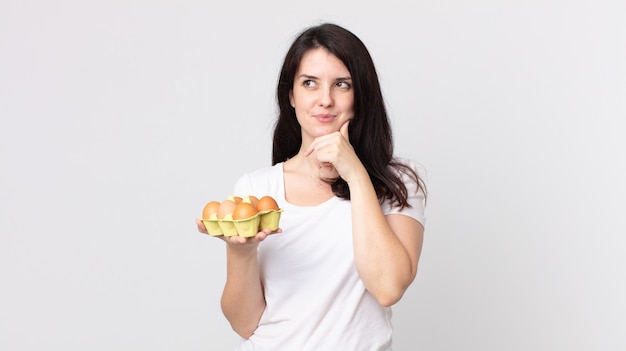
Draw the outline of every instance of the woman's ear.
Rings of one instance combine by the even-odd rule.
[[[291,106],[294,108],[295,108],[295,105],[293,97],[293,90],[290,90],[289,94],[289,98]]]

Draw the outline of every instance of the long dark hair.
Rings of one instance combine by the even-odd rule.
[[[335,24],[325,23],[306,29],[298,35],[286,54],[277,85],[277,100],[279,112],[274,131],[273,138],[272,165],[288,160],[299,152],[302,140],[301,130],[289,98],[300,62],[305,53],[314,48],[324,48],[342,61],[350,73],[354,91],[354,116],[349,125],[349,140],[359,158],[368,172],[380,202],[389,198],[392,203],[403,207],[407,206],[408,191],[401,178],[401,172],[414,178],[419,189],[425,192],[423,181],[410,167],[394,159],[392,132],[374,63],[364,43],[353,33]],[[350,199],[348,184],[341,178],[329,180],[333,193],[340,198]]]

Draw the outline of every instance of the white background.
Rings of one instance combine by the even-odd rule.
[[[225,274],[223,242],[198,233],[193,222],[207,201],[227,196],[240,173],[269,164],[276,78],[288,45],[300,29],[328,19],[355,32],[369,48],[378,68],[395,133],[397,153],[423,164],[430,195],[425,243],[418,278],[395,308],[395,350],[509,350],[626,350],[625,206],[626,28],[626,7],[622,1],[468,1],[454,0],[403,2],[324,1],[310,2],[269,1],[243,2],[116,0],[76,1],[1,0],[0,17],[0,349],[8,351],[35,350],[231,350],[237,339],[219,310],[219,299]]]

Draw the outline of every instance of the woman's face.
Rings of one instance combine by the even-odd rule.
[[[349,72],[343,62],[323,48],[316,48],[308,51],[303,57],[295,76],[293,89],[290,94],[290,102],[295,111],[299,123],[301,127],[303,143],[308,144],[316,137],[338,131],[343,123],[353,118],[354,114],[354,93],[352,87],[352,80]]]

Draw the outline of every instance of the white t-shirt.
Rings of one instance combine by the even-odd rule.
[[[319,205],[311,207],[294,206],[285,200],[284,191],[283,164],[279,163],[243,175],[235,185],[234,194],[239,196],[254,195],[258,197],[268,195],[274,197],[283,210],[280,220],[281,233],[272,235],[259,244],[258,255],[265,294],[266,308],[254,333],[249,339],[243,339],[236,351],[348,351],[391,350],[391,309],[380,305],[374,297],[367,291],[356,270],[353,251],[350,201],[334,197]],[[409,201],[412,207],[401,210],[393,209],[386,203],[382,206],[384,214],[401,213],[409,216],[424,224],[424,193],[416,193],[416,184],[407,178],[406,183],[410,194]]]

